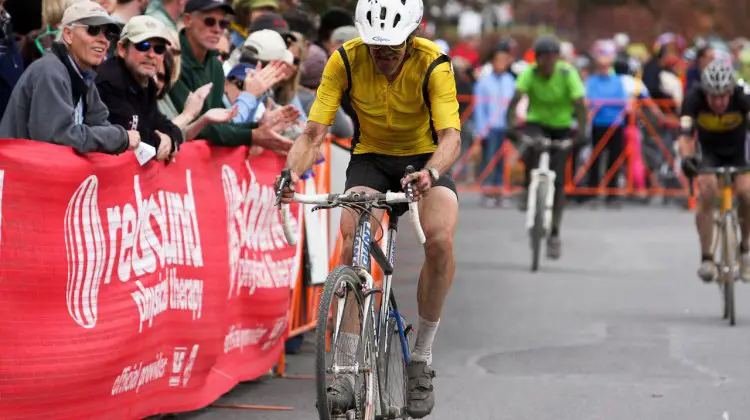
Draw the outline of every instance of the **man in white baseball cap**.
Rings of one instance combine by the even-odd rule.
[[[156,148],[156,161],[164,161],[176,152],[183,139],[183,135],[179,128],[158,111],[157,102],[158,90],[154,78],[156,74],[158,61],[164,54],[170,41],[170,36],[165,25],[154,17],[141,15],[131,18],[123,28],[117,47],[117,56],[108,60],[99,68],[96,83],[102,99],[110,111],[108,119],[110,122],[139,132],[142,141]]]
[[[294,59],[292,52],[287,49],[286,43],[280,34],[273,30],[267,29],[263,29],[250,34],[242,46],[249,54],[253,55],[259,61],[266,63],[277,60],[285,62],[293,65]]]
[[[74,3],[65,10],[62,20],[61,42],[52,43],[51,53],[32,63],[19,80],[13,92],[7,109],[0,124],[0,138],[21,138],[71,146],[80,153],[95,152],[118,154],[137,147],[140,142],[139,132],[109,123],[107,119],[108,111],[101,99],[93,80],[95,76],[93,69],[104,61],[110,42],[117,37],[118,27],[103,7],[95,2],[86,0]]]

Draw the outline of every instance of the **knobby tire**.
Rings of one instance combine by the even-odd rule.
[[[544,214],[546,210],[546,202],[547,186],[545,182],[540,182],[537,187],[536,196],[536,205],[535,209],[534,222],[531,233],[532,249],[532,272],[536,272],[538,270],[541,251],[541,242],[545,235],[544,228]]]
[[[370,309],[364,308],[365,298],[361,292],[361,281],[353,268],[346,266],[338,266],[330,273],[326,280],[321,297],[317,322],[316,335],[315,380],[316,384],[317,406],[320,420],[330,420],[334,419],[330,412],[330,406],[327,396],[328,377],[327,368],[327,356],[333,363],[333,355],[337,348],[336,343],[331,343],[330,355],[327,350],[328,336],[332,339],[336,326],[336,311],[334,311],[334,299],[338,299],[335,293],[341,283],[345,283],[349,291],[343,305],[348,305],[349,299],[353,297],[358,308],[360,328],[365,311]],[[356,409],[360,416],[364,416],[365,403],[362,398],[367,394],[362,394],[360,384],[365,375],[357,374],[354,391],[356,404]],[[369,333],[364,336],[370,340],[363,342],[361,339],[357,350],[356,360],[360,363],[365,362],[363,354],[366,350],[366,346],[372,346],[372,326],[373,320],[370,315],[367,329]],[[344,318],[346,314],[346,308],[343,314]]]
[[[391,407],[405,408],[408,396],[408,377],[406,369],[406,361],[396,319],[389,314],[398,311],[396,300],[392,289],[391,291],[388,304],[388,316],[385,322],[380,322],[380,338],[378,363],[379,371],[378,377],[380,386],[380,394],[382,413],[387,416]],[[401,386],[399,396],[391,395],[391,390],[398,386]],[[409,344],[408,331],[405,331],[406,346],[408,352]],[[402,325],[406,330],[406,322],[402,316]],[[394,368],[395,372],[391,372],[390,368]]]

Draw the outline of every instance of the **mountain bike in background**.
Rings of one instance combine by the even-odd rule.
[[[572,139],[553,141],[549,138],[544,136],[534,137],[522,134],[521,141],[528,147],[533,148],[539,152],[538,166],[530,171],[531,178],[528,189],[526,220],[526,226],[530,235],[532,254],[531,272],[538,271],[542,240],[547,238],[551,231],[551,227],[555,192],[555,183],[556,173],[550,169],[550,155],[552,151],[566,151],[572,146]]]

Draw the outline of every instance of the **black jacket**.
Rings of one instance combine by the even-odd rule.
[[[180,129],[157,109],[157,88],[154,81],[150,80],[145,88],[137,82],[126,65],[123,59],[117,56],[107,60],[97,69],[96,86],[103,101],[109,110],[109,122],[123,127],[127,130],[138,130],[142,141],[159,149],[160,137],[156,134],[157,130],[172,138],[172,152],[184,141]]]

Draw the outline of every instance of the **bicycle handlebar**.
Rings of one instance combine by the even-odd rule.
[[[731,176],[731,175],[750,172],[750,166],[720,166],[716,167],[703,167],[698,169],[697,174],[711,174]],[[694,189],[693,185],[694,177],[688,177],[689,195],[691,198],[694,194]]]
[[[545,149],[552,149],[563,150],[571,147],[573,143],[571,139],[568,138],[560,140],[554,141],[549,138],[545,136],[541,136],[535,137],[523,134],[521,136],[521,141],[530,145],[536,148]]]
[[[426,239],[420,221],[417,201],[414,200],[412,185],[408,184],[405,192],[392,192],[368,194],[361,192],[356,192],[329,194],[318,194],[308,195],[295,193],[293,199],[296,203],[323,205],[331,208],[344,204],[354,203],[361,204],[388,204],[409,203],[409,211],[411,224],[421,245],[425,243]],[[281,195],[277,194],[277,201],[281,206],[281,212],[284,235],[288,245],[297,245],[297,238],[291,227],[291,217],[289,204],[280,202]],[[282,178],[279,189],[281,192],[291,178],[289,170],[285,169],[282,173]],[[414,167],[408,166],[406,171],[407,175],[414,172]]]

